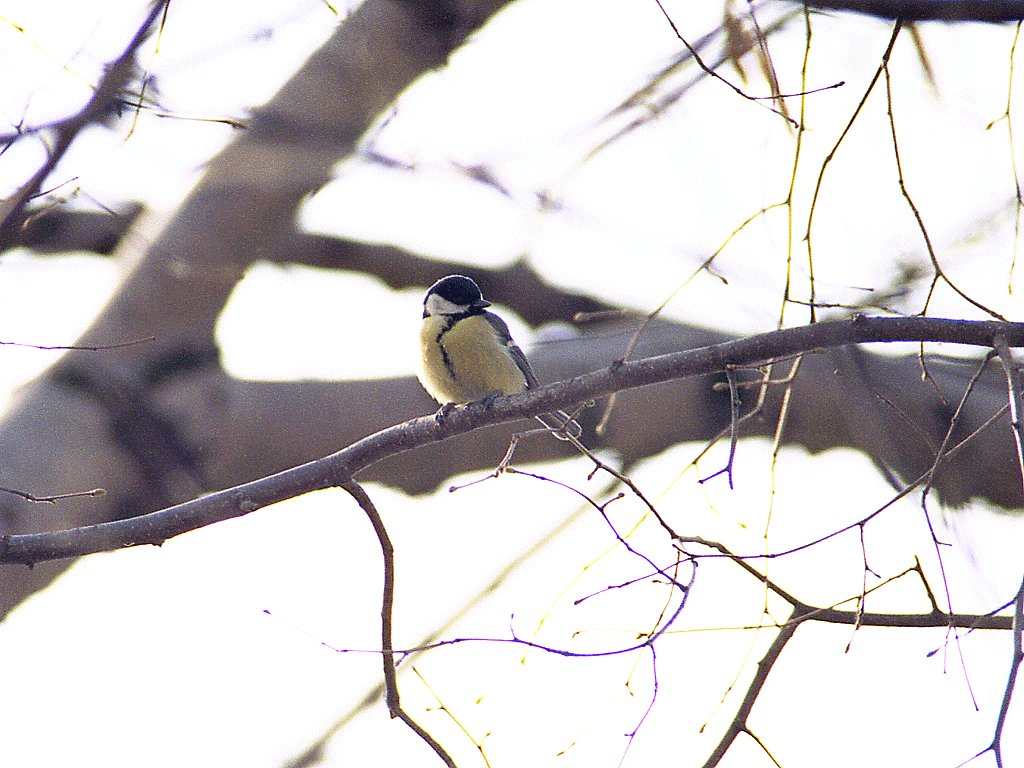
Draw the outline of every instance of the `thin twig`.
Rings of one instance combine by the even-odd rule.
[[[748,100],[761,105],[785,120],[794,128],[799,128],[799,123],[786,115],[780,110],[764,103],[760,100],[752,97],[706,64],[695,49],[682,35],[675,23],[662,4],[661,0],[654,0],[677,38],[683,43],[699,67],[707,74],[725,84],[738,95]]]
[[[546,545],[564,533],[581,518],[589,508],[589,504],[582,504],[549,529],[534,542],[504,564],[498,572],[472,596],[418,641],[415,647],[424,647],[436,641],[466,616],[486,598],[496,592],[516,570],[542,551]],[[336,720],[315,740],[300,753],[284,764],[283,768],[309,768],[322,762],[323,752],[330,740],[358,715],[376,702],[385,692],[385,686],[381,683],[366,691],[358,700],[356,704]],[[599,495],[612,492],[617,481],[612,480],[599,491]],[[420,653],[416,650],[404,653],[399,663],[410,660]]]
[[[767,395],[770,386],[786,385],[793,380],[790,376],[782,379],[771,379],[772,367],[768,366],[763,369],[762,377],[759,381],[743,382],[736,382],[737,388],[758,387],[758,397],[753,408],[747,413],[739,417],[736,425],[737,429],[749,420],[760,415],[767,400]],[[707,443],[701,450],[690,462],[689,466],[696,466],[705,455],[724,437],[732,433],[732,425],[723,428],[713,437]]]
[[[0,487],[0,492],[6,493],[17,496],[33,503],[38,503],[55,504],[57,501],[72,498],[91,497],[100,497],[106,495],[106,490],[102,488],[97,488],[85,491],[77,492],[70,492],[41,496],[37,496],[28,492],[4,487]]]
[[[149,336],[143,338],[103,345],[50,345],[0,340],[0,346],[8,346],[35,349],[45,351],[105,351],[121,349],[155,341],[156,336]]]
[[[423,685],[435,699],[438,709],[446,715],[451,721],[476,748],[486,768],[492,768],[491,763],[481,742],[474,737],[467,727],[451,710],[444,702],[422,674],[418,668],[412,665],[411,669]]]
[[[945,284],[963,299],[975,307],[997,319],[1006,320],[1002,315],[974,299],[958,287],[948,276],[940,265],[929,234],[919,210],[908,191],[903,173],[894,115],[890,71],[888,65],[888,60],[884,60],[882,67],[885,78],[887,109],[899,187],[902,195],[906,201],[914,217],[925,244],[927,252],[936,276],[941,278]],[[922,314],[927,312],[927,301],[922,310]]]
[[[730,396],[730,444],[728,458],[724,467],[697,481],[702,484],[724,473],[727,475],[729,489],[734,490],[734,483],[733,470],[738,440],[739,410],[742,403],[737,390],[734,368],[726,368],[726,373]],[[762,392],[766,391],[766,386],[762,384]]]
[[[24,209],[63,157],[74,140],[86,126],[102,118],[107,114],[114,99],[131,77],[133,68],[132,64],[137,50],[146,39],[156,18],[170,1],[162,0],[153,4],[144,20],[120,56],[108,65],[104,75],[90,99],[74,118],[56,124],[54,128],[54,141],[42,166],[10,197],[0,205],[0,252],[5,245],[14,241],[16,232],[20,226]]]
[[[1024,581],[1022,581],[1015,600],[1011,663],[992,742],[990,748],[994,754],[997,766],[1002,767],[1002,736],[1018,673],[1024,654],[1022,647],[1022,633],[1024,633]],[[998,355],[1003,367],[1007,381],[1011,427],[1015,443],[1019,472],[1024,485],[1024,426],[1022,420],[1021,382],[1019,373],[1006,339],[1002,334],[997,334],[993,340],[993,348]]]
[[[1002,767],[1002,758],[1001,741],[1020,666],[1024,656],[1024,647],[1022,647],[1022,635],[1024,635],[1024,581],[1022,581],[1017,593],[1014,605],[1014,610],[1012,635],[1012,652],[1010,668],[1001,703],[1000,710],[992,742],[992,749],[995,755],[997,766]]]
[[[806,119],[806,98],[801,96],[800,107],[800,120],[794,145],[793,159],[785,205],[787,212],[787,227],[785,281],[782,301],[778,321],[778,328],[783,326],[786,307],[792,293],[792,267],[794,251],[794,207],[793,203],[802,149]],[[803,11],[805,34],[804,52],[801,68],[801,80],[802,88],[806,88],[813,32],[809,10],[804,3]],[[807,254],[809,291],[809,322],[817,322],[815,304],[816,298],[813,254],[808,240]]]
[[[1017,163],[1012,113],[1012,98],[1014,85],[1015,65],[1015,55],[1021,32],[1022,21],[1017,21],[1009,55],[1009,70],[1006,101],[1004,113],[992,121],[986,126],[986,130],[991,130],[999,121],[1006,120],[1010,162],[1014,183],[1015,196],[1014,239],[1007,279],[1007,289],[1009,293],[1013,293],[1013,284],[1018,255],[1022,212],[1024,208],[1024,199],[1022,195],[1021,180]]]
[[[632,334],[619,361],[629,360],[641,338],[649,326],[693,279],[703,271],[707,271],[712,275],[711,264],[737,235],[754,221],[768,212],[787,203],[783,202],[766,206],[750,215],[730,232],[713,253],[709,256],[681,282],[651,311],[647,314],[641,324]],[[617,401],[617,393],[613,393],[607,400],[600,418],[595,428],[595,434],[602,435],[606,430]]]
[[[136,101],[129,105],[134,109],[133,119],[124,140],[126,141],[132,137],[137,126],[146,98],[146,91],[153,78],[150,74],[150,68],[148,64],[142,76],[139,92]],[[153,58],[159,55],[160,46],[167,21],[171,1],[168,0],[164,5],[162,14],[156,37],[156,42],[153,53]]]
[[[373,502],[359,483],[350,479],[340,484],[353,498],[368,517],[377,537],[382,551],[384,571],[381,616],[381,649],[385,686],[385,698],[391,717],[400,719],[429,746],[449,768],[456,768],[454,761],[440,744],[401,707],[397,680],[392,639],[392,620],[394,593],[394,549],[382,520]]]
[[[861,519],[802,544],[768,553],[745,554],[736,556],[739,560],[775,559],[791,555],[803,551],[861,526],[875,518],[919,487],[927,480],[929,473],[925,472],[883,504]],[[956,455],[978,436],[997,422],[1008,410],[1008,406],[1004,405],[992,415],[980,426],[944,454],[943,461],[947,461]],[[680,543],[690,543],[707,544],[706,540],[698,536],[684,536],[677,539]]]
[[[642,110],[642,114],[600,141],[583,155],[581,162],[587,162],[599,153],[639,128],[655,119],[705,78],[708,70],[716,70],[734,57],[748,52],[752,47],[749,42],[742,50],[735,50],[720,56],[703,68],[699,75],[659,97],[655,100],[652,94],[656,87],[661,83],[675,70],[692,58],[688,51],[659,72],[645,85],[633,93],[609,112],[601,122],[634,108]],[[788,11],[760,31],[764,38],[781,30],[796,16],[797,11]],[[703,50],[714,38],[722,33],[724,25],[706,34],[691,44],[694,50]],[[756,101],[762,97],[748,97]]]
[[[1006,339],[1003,334],[996,334],[993,339],[993,347],[1001,362],[1006,377],[1008,393],[1008,401],[1011,419],[1011,427],[1015,444],[1019,471],[1023,488],[1024,486],[1024,431],[1021,396],[1021,382],[1019,373]]]
[[[809,258],[812,252],[812,226],[819,195],[827,168],[834,158],[840,146],[848,134],[880,77],[888,61],[902,26],[902,21],[897,19],[886,48],[883,53],[881,62],[875,72],[846,125],[840,135],[822,163],[815,186],[809,210],[804,238],[807,243]]]
[[[959,423],[963,411],[968,400],[994,353],[989,352],[980,364],[969,382],[951,419],[945,435],[936,453],[936,457],[929,471],[921,496],[921,506],[934,547],[946,597],[947,611],[950,615],[954,613],[953,601],[941,546],[935,530],[927,504],[928,495],[933,485],[935,474],[951,437]],[[971,698],[977,708],[973,690],[968,674],[960,636],[955,627],[951,627],[956,645],[957,652]]]
[[[602,504],[597,503],[597,501],[573,486],[555,479],[542,475],[509,467],[506,471],[510,474],[516,474],[556,485],[573,493],[582,499],[599,512],[617,540],[626,550],[643,561],[677,588],[685,594],[688,587],[680,583],[664,569],[655,564],[648,556],[635,549],[618,531],[609,518],[606,511],[608,504],[621,498],[621,496],[614,497]]]

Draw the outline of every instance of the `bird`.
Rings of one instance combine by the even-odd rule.
[[[423,387],[442,406],[437,413],[439,420],[456,405],[481,400],[487,402],[497,396],[515,394],[539,387],[539,382],[527,358],[512,338],[507,325],[500,316],[486,309],[492,304],[484,298],[477,283],[465,275],[449,275],[432,284],[424,296],[420,342],[420,361],[418,377]],[[539,415],[535,418],[561,440],[578,441],[582,434],[582,427],[564,411]]]

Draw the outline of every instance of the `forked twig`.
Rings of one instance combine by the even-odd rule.
[[[883,61],[882,68],[885,78],[887,110],[899,188],[914,217],[925,244],[935,275],[929,294],[921,313],[926,313],[937,280],[941,278],[944,283],[960,297],[978,309],[997,319],[1006,321],[1005,317],[974,299],[956,285],[945,272],[939,262],[933,246],[932,241],[919,210],[909,193],[904,177],[894,116],[890,71],[887,59]]]
[[[734,489],[733,467],[737,448],[738,440],[739,411],[741,404],[735,377],[735,370],[732,366],[726,368],[726,373],[730,396],[730,424],[729,428],[730,442],[728,458],[724,467],[697,481],[702,484],[724,473],[727,477],[730,490]],[[760,392],[764,393],[768,388],[762,384]]]
[[[696,50],[683,36],[660,0],[654,0],[666,20],[670,26],[674,34],[687,49],[699,67],[707,74],[725,84],[737,94],[745,99],[761,105],[785,120],[794,128],[800,127],[798,122],[774,107],[763,103],[763,100],[752,97],[740,88],[711,68],[705,63]]]
[[[28,492],[5,487],[0,487],[0,492],[7,493],[21,498],[29,502],[38,503],[54,504],[60,500],[85,497],[100,497],[106,495],[106,490],[102,488],[97,488],[89,490],[77,492],[70,492],[41,496],[37,496]]]

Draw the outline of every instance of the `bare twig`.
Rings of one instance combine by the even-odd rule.
[[[474,737],[467,727],[448,707],[429,683],[421,672],[414,665],[411,668],[425,688],[429,691],[437,703],[438,709],[446,715],[451,721],[466,737],[474,746],[477,750],[486,768],[493,768],[481,741]]]
[[[980,364],[968,383],[948,426],[942,442],[936,451],[936,456],[932,466],[928,471],[921,497],[921,507],[934,547],[946,598],[947,612],[951,616],[954,612],[953,602],[940,540],[936,533],[927,504],[928,496],[934,481],[935,474],[945,455],[945,451],[953,433],[958,425],[965,406],[993,354],[991,351]],[[975,701],[973,690],[968,673],[959,634],[955,627],[951,627],[958,656],[972,701]]]
[[[1015,597],[1012,633],[1012,653],[1010,666],[991,747],[996,759],[997,767],[1002,768],[1002,756],[1001,741],[1020,666],[1024,656],[1024,647],[1022,647],[1022,636],[1024,636],[1024,580],[1022,582]]]
[[[131,347],[154,341],[156,337],[151,336],[143,338],[103,345],[51,345],[0,340],[0,346],[8,346],[35,349],[45,351],[108,351]]]
[[[895,23],[887,45],[882,55],[882,60],[868,84],[862,96],[843,130],[822,163],[818,175],[809,209],[804,239],[807,243],[808,259],[812,259],[812,240],[813,222],[819,196],[826,171],[852,127],[886,66],[902,26],[902,20],[898,19]]]
[[[1022,422],[1021,382],[1020,376],[1005,336],[1001,334],[996,334],[993,339],[993,347],[1001,362],[1007,380],[1008,398],[1011,420],[1011,427],[1017,453],[1018,467],[1023,487],[1024,485],[1024,426]]]
[[[753,42],[748,40],[743,50],[734,50],[718,57],[702,68],[701,74],[655,98],[654,91],[669,75],[692,58],[689,50],[659,72],[647,83],[614,108],[603,118],[602,123],[632,107],[643,111],[640,115],[599,142],[585,153],[582,160],[586,162],[624,137],[655,119],[680,99],[707,76],[708,70],[716,70],[732,58],[751,50]],[[761,30],[760,37],[764,39],[782,29],[799,12],[791,11],[783,14]],[[702,50],[724,31],[724,25],[694,41],[691,50],[698,51]],[[763,97],[747,97],[755,101]]]
[[[651,311],[646,315],[642,323],[632,334],[620,359],[622,361],[630,360],[642,336],[649,326],[678,294],[702,271],[708,271],[711,275],[711,264],[724,250],[733,239],[737,235],[751,223],[768,212],[787,203],[783,202],[764,207],[750,215],[732,230],[713,253],[708,257],[681,282]],[[617,393],[612,393],[605,404],[603,412],[595,428],[595,432],[600,436],[606,430],[617,401]]]
[[[402,708],[400,701],[392,640],[392,621],[394,590],[394,549],[382,520],[372,501],[360,484],[353,480],[348,480],[340,484],[353,498],[366,514],[377,536],[382,551],[384,576],[381,615],[381,643],[385,689],[385,698],[391,717],[400,719],[427,744],[449,768],[456,768],[455,763],[442,746]]]
[[[856,627],[864,625],[896,627],[933,627],[964,626],[1003,629],[1022,626],[1017,619],[1024,609],[1024,583],[1018,594],[1017,604],[1018,609],[1014,617],[986,615],[950,615],[934,609],[928,614],[905,615],[865,613],[862,609],[863,596],[849,599],[859,601],[856,611],[841,611],[834,607],[822,608],[807,604],[792,595],[719,542],[694,537],[689,540],[716,550],[722,556],[727,557],[756,579],[765,584],[766,588],[792,606],[792,614],[779,628],[779,632],[757,666],[757,670],[732,720],[713,751],[704,764],[705,768],[718,765],[740,733],[751,735],[748,725],[748,719],[767,678],[786,645],[791,640],[799,626],[806,621],[846,624]],[[924,580],[918,563],[873,588],[869,592],[913,572],[919,573]],[[1015,636],[1015,663],[1011,675],[1015,677],[1021,658],[1020,633]],[[1008,706],[1009,693],[1004,696],[1004,708]],[[1008,686],[1008,691],[1012,691],[1012,681]]]
[[[1024,212],[1024,196],[1022,196],[1021,180],[1016,158],[1017,154],[1012,113],[1012,98],[1014,86],[1015,64],[1015,55],[1021,32],[1022,21],[1017,21],[1009,54],[1009,68],[1006,103],[1003,114],[993,120],[985,128],[989,130],[1002,120],[1006,120],[1010,162],[1014,183],[1015,214],[1014,219],[1014,238],[1010,264],[1008,271],[1007,282],[1008,292],[1012,293],[1019,246],[1022,210]]]
[[[1024,657],[1022,646],[1022,634],[1024,634],[1024,580],[1016,594],[1014,614],[1011,663],[992,742],[989,748],[993,751],[997,766],[1002,767],[1002,736],[1020,665]],[[1004,335],[998,334],[993,338],[993,347],[1001,362],[1006,376],[1008,389],[1008,399],[1013,435],[1017,453],[1018,465],[1022,483],[1024,483],[1024,426],[1022,420],[1021,382],[1019,372]]]
[[[762,658],[758,661],[755,676],[748,688],[732,721],[716,747],[704,764],[705,768],[717,766],[728,751],[738,735],[747,732],[747,720],[772,668],[780,656],[787,643],[791,640],[800,624],[800,618],[795,612],[783,626]]]
[[[699,67],[707,74],[725,84],[739,96],[765,107],[785,120],[794,128],[799,127],[798,123],[778,109],[766,104],[762,104],[760,100],[751,96],[706,64],[692,45],[682,35],[675,23],[662,4],[661,0],[654,0],[666,20],[670,26],[674,34],[687,49]],[[767,98],[774,98],[773,95]]]
[[[787,220],[785,282],[778,323],[782,327],[787,303],[792,294],[792,266],[794,251],[794,209],[793,202],[802,150],[806,119],[806,97],[800,97],[800,121],[795,140],[792,165],[787,193],[785,201]],[[804,50],[801,67],[801,86],[806,89],[813,31],[809,9],[804,4],[803,9],[805,36]],[[807,252],[809,294],[809,322],[816,322],[816,300],[814,262],[812,250],[808,239]]]
[[[77,492],[69,492],[42,496],[38,496],[24,491],[5,487],[0,487],[0,492],[6,493],[17,496],[33,503],[38,503],[55,504],[57,501],[72,498],[91,497],[98,497],[106,494],[105,489],[99,488]]]
[[[470,598],[417,642],[415,647],[425,647],[438,640],[487,597],[493,594],[519,567],[544,550],[545,546],[571,528],[589,508],[589,504],[581,504],[547,531],[533,543],[503,565],[499,571]],[[364,693],[353,707],[341,716],[303,751],[284,764],[284,768],[309,768],[321,762],[323,751],[332,738],[359,714],[378,700],[385,692],[383,684],[379,684]],[[404,652],[400,662],[409,661],[417,655],[418,651]],[[614,480],[601,489],[600,494],[611,492],[616,482]]]
[[[125,138],[127,140],[134,134],[143,106],[146,102],[146,91],[152,79],[148,65],[141,78],[139,92],[134,102],[129,105],[133,110],[132,121]],[[154,57],[158,55],[170,8],[170,2],[165,2],[156,36],[156,42],[153,53]]]
[[[108,64],[104,75],[87,104],[72,118],[55,124],[53,128],[53,144],[43,165],[9,198],[0,205],[0,252],[15,239],[16,230],[21,224],[22,214],[26,205],[38,192],[44,182],[57,165],[80,132],[88,125],[105,117],[117,95],[132,77],[134,54],[147,37],[154,22],[170,0],[162,0],[153,4],[143,22],[120,56]]]
[[[850,524],[802,544],[767,553],[736,555],[738,559],[745,561],[762,559],[769,560],[787,556],[800,552],[862,526],[881,514],[926,482],[930,471],[926,471],[887,501],[867,515]],[[943,461],[951,459],[968,445],[978,436],[997,422],[1008,410],[1008,406],[1004,405],[971,433],[946,452],[943,457]],[[703,537],[684,536],[677,539],[681,543],[697,543],[711,546]],[[933,605],[939,610],[932,594],[929,592]]]
[[[772,379],[772,365],[762,368],[763,372],[760,380],[747,382],[736,382],[737,389],[758,387],[758,397],[752,409],[738,418],[735,431],[747,421],[760,415],[766,402],[770,386],[787,386],[792,380],[791,375],[781,379]],[[700,461],[712,448],[722,438],[733,433],[733,428],[731,423],[710,439],[704,447],[690,462],[690,466],[696,466]]]
[[[675,587],[685,594],[688,587],[680,583],[664,569],[655,564],[648,556],[635,549],[618,531],[611,521],[607,514],[606,507],[621,496],[614,497],[602,504],[597,503],[593,498],[573,486],[543,475],[531,472],[508,468],[508,473],[515,474],[554,484],[575,494],[599,512],[617,540],[627,551],[642,560]]]
[[[798,356],[793,362],[788,373],[785,378],[788,382],[785,387],[772,441],[770,465],[769,470],[770,477],[769,504],[763,535],[765,546],[767,550],[769,533],[776,495],[776,472],[779,453],[781,449],[783,436],[789,417],[795,380],[798,375],[804,356]]]
[[[950,289],[967,302],[989,315],[998,319],[1005,320],[1002,315],[974,299],[957,286],[949,277],[940,265],[929,234],[919,210],[908,191],[903,173],[894,115],[890,72],[887,58],[883,60],[882,68],[885,78],[887,109],[899,187],[902,195],[910,208],[923,238],[936,278],[941,278]],[[927,300],[921,314],[927,312]]]
[[[705,477],[701,478],[698,482],[702,484],[724,473],[727,477],[730,490],[734,489],[733,469],[738,440],[739,411],[741,403],[736,384],[735,373],[732,368],[727,368],[726,373],[730,396],[730,425],[729,429],[730,443],[728,458],[724,467]],[[768,388],[762,383],[761,393],[765,392]]]

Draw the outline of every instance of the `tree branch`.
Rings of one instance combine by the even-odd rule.
[[[43,183],[57,165],[80,132],[88,125],[107,116],[115,99],[131,78],[133,70],[135,53],[147,37],[154,22],[161,13],[169,0],[153,3],[145,19],[121,55],[107,65],[105,73],[88,102],[76,115],[55,125],[53,145],[46,160],[31,178],[23,184],[17,192],[0,205],[0,252],[6,250],[14,240],[16,231],[22,222],[22,215],[26,205],[39,191]]]
[[[762,334],[707,347],[626,362],[515,396],[499,398],[488,408],[478,404],[455,409],[442,422],[431,416],[416,418],[373,434],[333,454],[269,476],[158,511],[121,520],[55,532],[12,535],[0,539],[0,563],[34,563],[143,544],[157,544],[181,533],[244,514],[304,493],[336,485],[340,478],[350,478],[388,457],[486,426],[534,416],[617,391],[727,370],[731,366],[753,366],[780,357],[844,345],[872,342],[943,342],[986,347],[1000,334],[1009,347],[1024,347],[1024,324],[993,321],[974,321],[921,317],[891,318],[857,316],[848,320],[821,323]]]
[[[395,577],[394,548],[381,517],[369,496],[359,483],[349,479],[341,486],[352,496],[368,517],[380,544],[383,558],[383,589],[381,615],[382,621],[381,625],[383,673],[385,682],[386,700],[391,717],[400,719],[427,744],[428,744],[447,766],[455,768],[455,763],[445,749],[401,707],[392,640],[392,621]]]
[[[1024,19],[1024,4],[1018,0],[808,0],[807,6],[815,9],[849,11],[890,19],[900,18],[907,22],[930,20],[953,22],[960,21],[1006,22]]]
[[[86,251],[101,255],[111,255],[143,209],[140,203],[128,203],[121,212],[108,212],[53,208],[45,210],[33,209],[27,212],[24,226],[14,234],[12,245],[27,247],[40,254],[48,254],[72,251]]]
[[[365,242],[321,235],[296,233],[275,246],[275,261],[353,271],[377,277],[391,288],[425,287],[446,275],[470,270],[488,298],[509,305],[528,322],[535,325],[556,320],[567,320],[579,313],[596,313],[617,310],[613,306],[587,296],[566,291],[547,283],[524,259],[501,269],[486,269],[460,262],[430,258],[387,244]]]
[[[387,243],[378,243],[325,235],[294,232],[275,241],[267,258],[274,262],[356,272],[376,277],[393,289],[425,288],[445,275],[471,270],[487,296],[511,307],[532,325],[572,318],[577,315],[621,311],[619,308],[586,295],[563,290],[544,281],[527,261],[518,261],[504,268],[488,269],[458,261],[431,258]],[[25,227],[17,233],[12,244],[29,248],[39,255],[85,250],[100,255],[111,255],[143,209],[139,203],[130,203],[119,213],[53,209],[28,212]]]
[[[740,733],[746,732],[748,718],[774,665],[802,622],[802,617],[794,615],[781,629],[764,655],[758,662],[754,678],[747,690],[733,720],[718,744],[704,764],[704,768],[712,768],[718,765]]]

